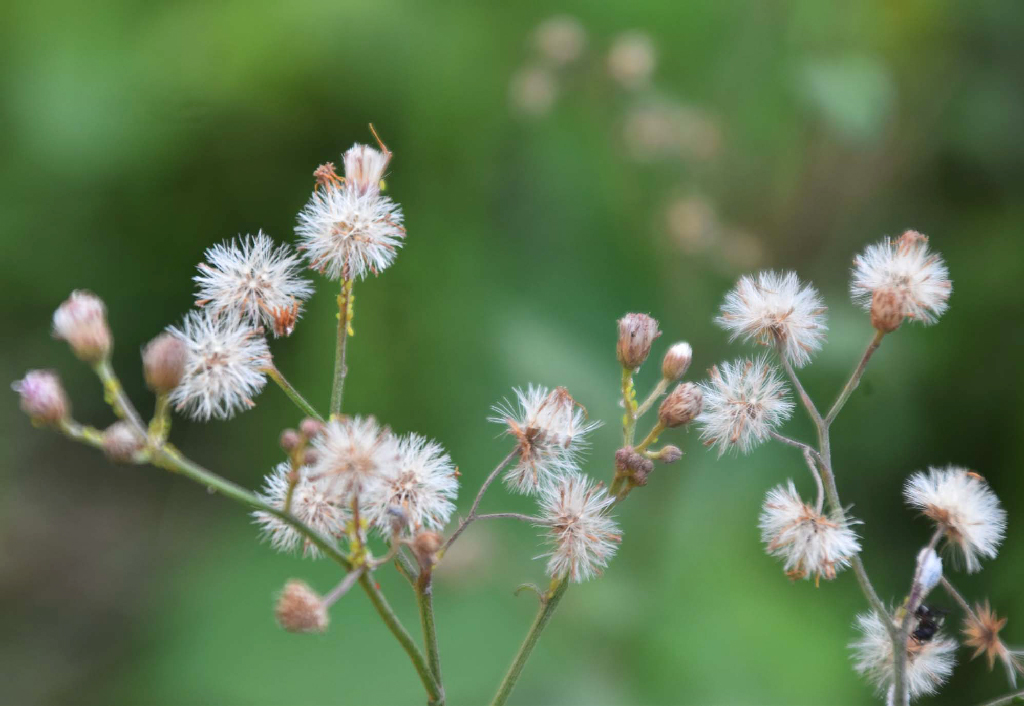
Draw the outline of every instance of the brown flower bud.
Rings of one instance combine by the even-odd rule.
[[[670,347],[663,359],[662,372],[664,378],[671,381],[676,381],[682,378],[689,367],[692,360],[692,348],[687,342],[679,342]]]
[[[97,363],[109,355],[113,343],[106,317],[105,305],[99,297],[85,290],[76,290],[56,310],[53,317],[53,336],[68,342],[77,357],[86,362]]]
[[[112,460],[118,462],[130,462],[136,453],[145,446],[146,440],[131,424],[125,421],[117,421],[104,431],[102,439],[104,453]]]
[[[703,404],[703,395],[699,387],[692,383],[684,383],[677,386],[662,402],[658,411],[658,416],[660,423],[669,428],[682,426],[690,422],[700,414]]]
[[[23,379],[12,383],[11,388],[20,395],[20,408],[36,422],[46,424],[56,424],[67,418],[70,412],[70,405],[58,376],[53,370],[32,370],[27,372]]]
[[[892,288],[884,288],[873,291],[870,313],[872,326],[883,333],[890,333],[899,328],[904,319],[905,295],[902,291]]]
[[[167,393],[174,389],[180,382],[184,374],[188,353],[186,344],[179,338],[169,333],[162,333],[150,341],[143,350],[144,375],[147,385],[154,391],[160,393]]]
[[[300,633],[325,632],[329,622],[327,611],[320,596],[315,592],[303,581],[291,579],[286,584],[278,599],[275,609],[275,616],[281,627],[290,632]]]
[[[631,312],[618,321],[619,333],[617,347],[617,356],[620,363],[624,368],[632,370],[639,368],[648,356],[653,341],[662,334],[658,329],[658,322],[648,315]]]
[[[302,441],[300,433],[293,429],[284,429],[280,436],[279,443],[282,449],[287,452],[293,451]]]
[[[653,468],[653,462],[634,450],[632,447],[624,447],[616,451],[615,458],[615,463],[617,471],[623,475],[633,475],[639,472],[649,473]]]
[[[324,423],[314,418],[304,418],[300,424],[299,429],[302,435],[308,439],[312,439],[320,435],[323,431],[325,427]]]
[[[670,464],[679,460],[682,456],[682,451],[679,447],[672,445],[667,445],[653,455],[655,459],[665,464]]]
[[[439,533],[425,530],[418,533],[412,541],[412,549],[422,567],[427,568],[432,567],[436,560],[436,554],[444,544],[444,538]]]

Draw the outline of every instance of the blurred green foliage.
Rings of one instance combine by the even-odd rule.
[[[899,600],[928,527],[900,504],[900,482],[911,470],[955,461],[985,474],[1010,513],[1010,534],[1000,557],[976,577],[956,576],[963,591],[1009,615],[1008,642],[1024,644],[1022,425],[1024,146],[1024,5],[1013,2],[696,2],[564,3],[589,33],[585,60],[559,76],[560,95],[546,116],[525,119],[509,106],[508,81],[531,57],[530,34],[553,10],[545,3],[27,2],[0,6],[0,265],[5,334],[0,376],[11,381],[29,367],[59,367],[82,421],[109,420],[94,379],[48,332],[49,314],[72,288],[87,287],[105,298],[118,342],[114,363],[138,404],[151,404],[139,374],[139,347],[191,306],[191,269],[211,243],[260,228],[287,241],[318,164],[334,158],[375,123],[395,155],[388,187],[407,212],[408,245],[384,277],[359,285],[346,407],[442,440],[462,468],[463,507],[508,445],[485,420],[490,404],[526,382],[566,386],[606,427],[597,434],[587,471],[607,479],[617,434],[614,320],[628,310],[650,311],[667,335],[694,344],[695,372],[743,352],[710,323],[718,302],[744,265],[793,268],[821,288],[830,306],[830,343],[804,375],[811,394],[824,401],[836,393],[870,335],[868,320],[846,297],[850,257],[867,243],[910,226],[929,234],[949,264],[955,286],[951,309],[935,328],[906,326],[885,343],[833,432],[834,454],[843,499],[863,518],[864,559],[882,595]],[[3,703],[388,704],[421,701],[416,677],[361,595],[353,593],[332,610],[332,630],[322,638],[287,635],[272,622],[272,595],[293,575],[325,591],[338,579],[332,566],[273,554],[240,509],[153,468],[120,466],[29,425],[10,394],[0,413],[5,462],[0,470],[0,697]],[[851,622],[864,603],[851,574],[827,584],[790,583],[759,545],[755,519],[765,489],[789,476],[808,486],[798,454],[775,446],[720,461],[685,431],[667,437],[688,453],[622,506],[623,545],[604,578],[570,590],[512,698],[517,704],[863,704],[876,702],[848,665]],[[532,598],[511,596],[517,583],[543,580],[533,529],[481,522],[438,572],[437,611],[450,704],[488,701],[532,618]],[[618,31],[648,31],[659,51],[656,92],[711,115],[722,143],[712,159],[641,164],[630,159],[619,129],[631,98],[602,79],[602,54]],[[277,458],[276,435],[297,416],[281,393],[270,387],[255,408],[229,424],[176,424],[175,439],[193,457],[238,482],[255,487]],[[333,285],[323,281],[295,335],[272,346],[279,366],[317,405],[327,405],[333,346]],[[749,252],[685,250],[664,225],[665,200],[676,193],[701,193]],[[961,663],[937,704],[964,704],[1006,691],[1003,674]],[[412,596],[389,570],[380,583],[414,628]],[[529,503],[492,491],[485,508],[517,510]],[[808,438],[810,428],[798,415],[789,430]],[[638,384],[653,385],[657,366],[648,365]]]

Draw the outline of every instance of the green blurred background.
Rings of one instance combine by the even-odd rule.
[[[739,273],[759,267],[791,268],[820,287],[830,307],[830,343],[803,376],[810,393],[823,401],[835,395],[872,332],[846,295],[850,257],[868,243],[911,226],[928,234],[949,264],[955,287],[950,310],[936,327],[906,326],[886,341],[833,432],[839,488],[863,524],[865,562],[883,596],[899,600],[929,527],[901,506],[900,483],[912,470],[954,462],[984,473],[1010,513],[1010,533],[1000,556],[976,576],[956,575],[962,591],[1010,616],[1006,640],[1024,645],[1022,423],[1024,107],[1024,5],[1016,2],[827,2],[431,3],[377,0],[339,3],[5,3],[0,10],[0,269],[5,333],[0,378],[12,380],[34,366],[59,368],[81,421],[102,425],[111,420],[94,379],[48,331],[51,312],[73,288],[90,288],[106,300],[117,342],[115,364],[137,404],[152,405],[139,376],[138,348],[191,307],[193,268],[208,245],[258,228],[286,241],[312,186],[312,170],[367,134],[372,120],[395,154],[388,188],[407,213],[408,245],[383,277],[359,285],[346,407],[443,441],[463,473],[462,510],[508,445],[486,421],[489,407],[518,384],[564,385],[607,426],[597,433],[587,471],[607,479],[617,435],[615,320],[629,310],[651,312],[666,331],[654,355],[674,340],[687,339],[696,349],[692,378],[716,361],[748,352],[711,324],[719,301]],[[272,596],[293,575],[326,592],[338,578],[334,566],[272,553],[240,508],[153,468],[111,465],[97,453],[31,427],[10,393],[0,409],[0,699],[3,703],[294,704],[420,704],[422,693],[405,657],[358,592],[336,604],[326,636],[287,635],[273,623]],[[756,520],[764,491],[788,477],[813,492],[798,454],[775,446],[717,462],[690,431],[665,436],[688,452],[622,506],[623,546],[603,578],[570,590],[512,698],[518,704],[875,704],[848,662],[853,616],[866,606],[849,572],[822,586],[790,583],[759,543]],[[450,704],[487,702],[535,613],[535,600],[511,595],[517,583],[544,580],[536,535],[528,526],[479,523],[437,573],[437,619]],[[278,458],[277,433],[298,418],[282,393],[268,387],[255,408],[230,423],[176,424],[174,441],[203,464],[253,488]],[[328,403],[335,286],[319,278],[320,289],[293,336],[272,345],[279,367],[321,407]],[[631,28],[648,33],[659,56],[650,87],[619,89],[604,70],[614,37]],[[587,34],[583,56],[568,67],[545,68],[534,28],[558,12],[575,15]],[[964,704],[1006,691],[1005,678],[965,652],[939,704]],[[411,629],[418,627],[410,591],[391,570],[382,570],[379,581]],[[526,67],[541,67],[540,98],[525,105],[514,78]],[[487,510],[527,510],[529,502],[491,491]],[[809,427],[798,413],[788,432],[810,439]],[[653,363],[639,375],[642,390],[657,378]]]

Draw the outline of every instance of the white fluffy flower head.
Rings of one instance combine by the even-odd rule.
[[[292,493],[290,513],[324,537],[330,538],[342,535],[345,531],[345,526],[350,517],[348,508],[343,505],[326,480],[312,480],[309,467],[304,466],[298,469],[298,478]],[[279,551],[288,552],[295,551],[301,544],[304,555],[316,558],[320,556],[320,550],[291,526],[270,513],[259,511],[252,513],[273,547]],[[288,492],[291,467],[288,462],[282,462],[265,479],[265,484],[260,496],[269,505],[283,512]]]
[[[829,580],[834,579],[838,571],[849,566],[851,558],[860,551],[859,541],[849,522],[836,514],[827,517],[802,501],[791,479],[786,486],[779,485],[768,492],[761,513],[759,525],[768,554],[783,560],[785,573],[792,579],[809,578],[813,575],[816,583],[823,577]]]
[[[340,502],[349,506],[354,498],[359,498],[361,503],[376,492],[385,474],[391,473],[398,464],[399,453],[397,441],[388,428],[381,428],[373,417],[348,417],[329,421],[321,434],[313,440],[312,446],[318,458],[312,469],[311,476],[314,480],[323,479],[334,494],[341,498]]]
[[[516,439],[518,459],[505,473],[505,482],[510,489],[522,493],[535,493],[556,480],[563,474],[577,469],[577,456],[586,446],[586,435],[599,426],[601,422],[588,422],[585,411],[562,386],[551,390],[545,387],[529,385],[526,390],[514,389],[518,401],[514,404],[507,401],[494,407],[495,416],[488,420],[506,426],[505,432]]]
[[[911,637],[906,644],[907,658],[905,676],[905,686],[911,699],[936,693],[938,689],[951,675],[955,661],[957,641],[938,632],[931,640],[920,642]],[[892,642],[880,616],[873,612],[857,615],[856,626],[861,633],[859,639],[849,645],[853,651],[854,668],[874,684],[880,693],[887,694],[891,704],[894,675],[894,666]]]
[[[266,341],[261,332],[230,316],[217,316],[208,311],[191,311],[186,315],[181,328],[169,327],[168,331],[186,344],[187,354],[184,374],[179,384],[170,394],[170,400],[178,410],[183,410],[193,419],[205,421],[211,418],[228,419],[237,412],[253,406],[252,397],[261,391],[266,381],[264,368],[271,364],[271,356]]]
[[[904,317],[927,324],[934,324],[947,308],[952,289],[947,267],[939,254],[930,252],[927,237],[909,229],[899,238],[894,240],[887,237],[881,242],[870,246],[854,259],[851,293],[854,302],[869,311],[874,293],[881,291],[891,291],[898,295]]]
[[[753,360],[740,360],[724,363],[711,369],[709,382],[701,383],[704,397],[703,410],[697,420],[702,426],[701,439],[707,446],[718,445],[720,457],[728,450],[739,449],[744,454],[766,439],[773,430],[792,415],[793,404],[787,395],[785,385],[774,367],[763,356]]]
[[[998,499],[980,475],[962,468],[950,466],[944,469],[930,468],[927,473],[917,472],[909,477],[904,488],[904,496],[909,505],[918,509],[943,529],[948,543],[962,560],[969,574],[981,569],[979,557],[994,558],[1006,531],[1006,514]]]
[[[399,520],[413,532],[425,527],[431,530],[443,530],[455,508],[454,501],[458,491],[457,472],[449,456],[439,444],[414,433],[398,439],[397,462],[382,468],[380,481],[365,498],[367,518],[384,533],[390,533],[394,521]]]
[[[795,366],[800,367],[809,362],[812,354],[821,348],[827,328],[825,320],[826,308],[816,289],[810,285],[801,285],[795,273],[764,271],[755,276],[742,276],[735,288],[729,291],[721,308],[721,315],[715,320],[721,327],[730,332],[732,339],[754,340],[766,346],[779,346],[781,351]]]
[[[380,194],[380,181],[392,154],[386,150],[382,152],[357,144],[344,154],[346,174],[344,179],[338,178],[329,167],[320,178],[318,169],[319,185],[304,208],[300,211],[295,231],[311,267],[333,279],[364,279],[369,273],[377,274],[392,264],[405,236],[402,210],[391,199]]]
[[[544,487],[539,498],[542,525],[550,531],[551,551],[543,555],[549,557],[547,573],[554,578],[567,576],[574,582],[584,582],[600,572],[614,555],[620,540],[619,528],[613,519],[606,515],[606,510],[613,501],[599,484],[596,488],[585,476],[577,472],[569,472],[556,483]]]
[[[198,265],[200,273],[193,278],[198,287],[198,305],[209,309],[216,315],[241,317],[253,327],[263,324],[273,330],[275,336],[290,335],[301,310],[301,305],[313,292],[311,284],[300,276],[301,262],[288,245],[276,246],[271,238],[261,231],[254,237],[249,235],[209,248],[205,254],[207,262]]]

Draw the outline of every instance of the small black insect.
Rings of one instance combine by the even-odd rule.
[[[914,614],[918,621],[917,628],[911,633],[911,637],[921,644],[930,641],[941,627],[945,617],[950,612],[942,608],[932,607],[922,604],[916,610]]]

